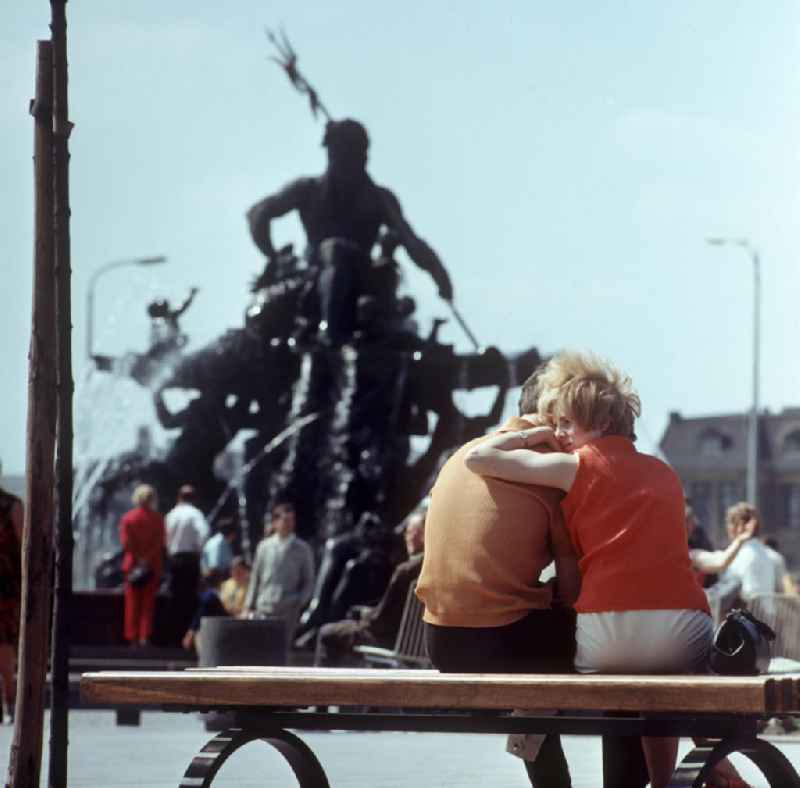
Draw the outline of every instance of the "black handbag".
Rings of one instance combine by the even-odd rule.
[[[715,673],[722,675],[756,675],[767,671],[770,659],[770,642],[775,640],[776,634],[769,625],[753,616],[749,611],[742,609],[733,609],[724,619],[715,633],[709,657],[710,668]]]
[[[150,580],[153,575],[153,571],[148,562],[143,559],[139,559],[129,571],[127,577],[128,582],[135,587],[140,587],[146,584]]]

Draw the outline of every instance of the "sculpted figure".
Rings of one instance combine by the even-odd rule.
[[[353,119],[328,122],[323,142],[328,154],[328,167],[320,177],[301,177],[253,206],[247,214],[252,239],[268,259],[268,268],[278,255],[271,238],[271,221],[294,211],[298,212],[307,237],[306,259],[310,265],[319,268],[317,287],[320,322],[318,340],[336,345],[348,341],[356,327],[359,296],[372,291],[375,272],[370,254],[382,228],[390,229],[415,263],[431,275],[442,297],[448,302],[452,300],[453,293],[449,275],[434,250],[416,234],[404,216],[399,201],[390,190],[374,183],[367,171],[369,139],[365,128]]]
[[[153,301],[148,305],[147,312],[151,320],[151,350],[155,350],[164,346],[183,345],[186,341],[185,337],[181,334],[178,319],[191,305],[198,291],[198,287],[192,287],[187,297],[180,306],[174,309],[170,307],[169,301],[162,299]]]

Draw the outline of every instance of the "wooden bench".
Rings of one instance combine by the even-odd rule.
[[[172,711],[232,711],[236,725],[212,739],[191,762],[180,784],[184,788],[210,786],[220,766],[238,747],[260,738],[278,749],[292,767],[301,788],[329,788],[322,765],[303,741],[290,730],[321,730],[531,733],[551,732],[599,735],[675,735],[708,738],[685,757],[673,776],[672,786],[700,785],[714,764],[732,752],[741,752],[753,761],[774,788],[800,787],[800,776],[779,750],[756,735],[759,719],[800,712],[800,674],[747,677],[616,675],[444,674],[429,670],[391,670],[271,667],[194,668],[178,672],[104,672],[83,674],[80,692],[88,702],[116,707],[128,704]],[[306,707],[339,706],[339,713],[304,711]],[[529,709],[531,716],[510,716],[510,709]],[[400,713],[370,712],[369,708],[404,710]]]
[[[70,702],[76,704],[78,700],[77,686],[81,674],[88,671],[104,670],[115,671],[175,671],[195,666],[198,662],[191,653],[181,648],[158,647],[102,646],[71,646],[69,656],[69,674]],[[140,725],[140,709],[126,705],[116,708],[116,720],[118,725],[135,726]]]

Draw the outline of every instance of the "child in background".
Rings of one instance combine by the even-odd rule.
[[[222,602],[220,595],[220,588],[225,578],[223,571],[212,569],[204,574],[205,589],[199,597],[198,604],[192,623],[182,639],[182,644],[185,649],[190,650],[194,648],[199,652],[199,647],[201,621],[203,617],[212,617],[227,616],[228,612]]]
[[[235,556],[231,564],[231,577],[224,581],[221,587],[220,594],[223,604],[231,616],[239,617],[243,610],[251,572],[250,566],[242,556]]]

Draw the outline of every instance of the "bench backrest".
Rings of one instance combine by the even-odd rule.
[[[398,657],[427,661],[428,657],[425,645],[423,617],[424,606],[415,594],[416,582],[413,582],[409,587],[395,644],[395,651]]]
[[[747,599],[747,607],[755,616],[769,625],[776,633],[776,639],[771,645],[771,656],[796,660],[800,660],[800,597],[784,594],[759,594]]]

